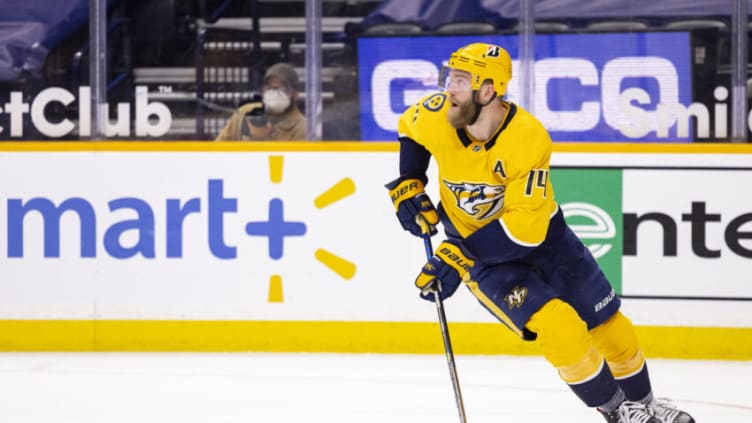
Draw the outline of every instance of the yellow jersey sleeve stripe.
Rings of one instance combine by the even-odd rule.
[[[520,337],[523,335],[522,330],[517,327],[512,321],[493,301],[482,292],[478,286],[478,283],[474,281],[467,281],[466,284],[472,293],[488,310],[511,330]]]

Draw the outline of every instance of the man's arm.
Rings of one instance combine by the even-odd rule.
[[[259,102],[252,102],[241,105],[231,116],[224,127],[214,140],[217,141],[239,141],[241,138],[241,126],[245,123],[245,119],[246,114],[250,113],[254,110],[263,106],[263,103]]]
[[[239,126],[242,118],[236,110],[218,135],[215,139],[215,141],[237,141],[239,137]]]
[[[439,222],[438,214],[431,200],[425,192],[425,185],[427,181],[426,173],[431,156],[430,152],[413,138],[418,132],[414,124],[415,120],[411,117],[417,112],[418,105],[414,105],[403,114],[398,125],[400,146],[399,177],[385,185],[395,208],[398,219],[405,230],[418,237],[423,236],[423,229],[422,224],[427,224],[429,235],[437,234],[436,226]]]
[[[402,136],[399,138],[400,146],[400,161],[399,165],[400,173],[400,179],[418,179],[425,184],[427,183],[426,173],[430,160],[431,155],[424,147],[416,142],[408,136]]]

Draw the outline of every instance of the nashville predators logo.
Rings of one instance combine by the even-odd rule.
[[[495,185],[468,183],[454,183],[444,180],[444,184],[453,194],[456,200],[456,205],[468,214],[479,219],[485,219],[494,215],[502,209],[503,205],[505,186],[501,185]]]
[[[527,288],[523,287],[515,286],[509,294],[504,297],[504,301],[505,301],[510,310],[516,307],[517,308],[521,307],[525,300],[526,296],[528,292]]]

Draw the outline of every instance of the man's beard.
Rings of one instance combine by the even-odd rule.
[[[458,103],[458,106],[450,109],[447,114],[450,125],[456,129],[460,129],[471,124],[476,112],[476,107],[472,99],[462,103]]]

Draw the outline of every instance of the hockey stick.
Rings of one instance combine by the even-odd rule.
[[[446,358],[453,387],[460,420],[462,423],[466,423],[467,421],[461,392],[450,338],[447,321],[443,305],[443,301],[440,297],[439,293],[440,287],[437,279],[429,289],[433,291],[441,331],[443,340]],[[430,231],[427,224],[418,216],[418,222],[422,230],[425,249],[427,260],[430,260],[433,255],[433,250],[430,237]]]

